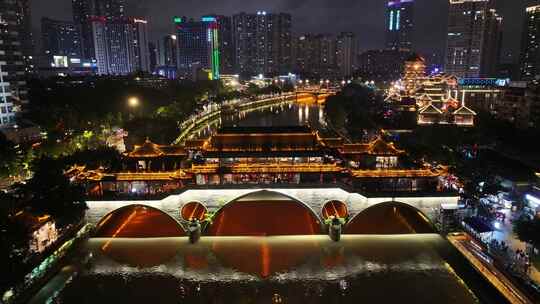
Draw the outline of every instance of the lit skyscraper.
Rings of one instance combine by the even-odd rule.
[[[128,37],[129,41],[128,46],[130,54],[132,67],[133,71],[151,72],[150,65],[150,51],[148,47],[149,42],[148,37],[147,20],[139,18],[128,18],[128,24],[130,28],[128,30]]]
[[[157,66],[158,66],[159,58],[159,49],[154,42],[149,42],[148,45],[149,54],[149,58],[150,72],[154,72]]]
[[[397,49],[410,50],[412,49],[414,26],[414,0],[394,0],[387,3],[387,32],[386,36],[387,42],[387,47],[391,49]]]
[[[520,69],[521,79],[526,80],[531,80],[540,74],[540,5],[527,7],[523,33],[520,64]]]
[[[220,79],[220,65],[219,44],[218,25],[216,16],[202,16],[201,21],[187,20],[182,17],[175,17],[175,24],[178,32],[176,36],[178,47],[178,55],[177,64],[179,73],[186,75],[195,76],[198,68],[211,71],[211,75],[210,79]]]
[[[32,31],[31,20],[30,0],[12,0],[17,6],[17,28],[20,33],[25,33],[20,36],[21,48],[23,55],[25,63],[25,72],[30,73],[34,72],[34,62],[33,58],[34,54],[34,43]]]
[[[315,77],[332,78],[335,76],[336,64],[336,37],[328,34],[321,34],[315,35],[311,34],[307,34],[294,39],[293,48],[293,67],[295,72],[300,74],[304,77]]]
[[[55,56],[55,55],[72,57],[81,59],[81,45],[80,32],[73,22],[55,20],[47,18],[42,18],[41,23],[42,43],[43,53],[48,57]]]
[[[159,43],[159,56],[160,54],[159,64],[163,66],[173,67],[175,68],[177,67],[178,53],[177,34],[173,34],[171,35],[166,35]]]
[[[73,19],[76,26],[78,26],[81,33],[83,54],[85,59],[95,59],[94,41],[92,25],[92,17],[103,17],[107,20],[117,19],[125,17],[125,0],[72,0]]]
[[[29,25],[29,20],[25,19],[29,16],[28,10],[27,1],[0,1],[0,103],[0,127],[15,123],[15,117],[16,107],[21,105],[27,102],[27,92],[26,83],[24,79],[25,75],[28,70],[28,52],[29,34],[23,30]]]
[[[214,17],[217,23],[219,50],[220,68],[220,72],[224,74],[229,74],[234,73],[234,51],[232,31],[232,19],[230,16],[216,15],[207,15],[207,17]]]
[[[445,64],[445,72],[462,78],[489,77],[495,75],[501,48],[501,32],[502,19],[495,10],[491,8],[491,0],[450,0],[446,59]]]
[[[234,53],[236,69],[240,72],[252,75],[262,74],[271,75],[290,72],[292,60],[291,53],[291,27],[292,19],[290,14],[279,13],[275,14],[260,11],[255,14],[251,14],[241,13],[233,16],[233,33]]]
[[[356,59],[358,50],[357,49],[357,42],[355,34],[350,32],[344,32],[339,34],[337,38],[336,49],[336,61],[337,67],[342,77],[350,77],[353,73],[356,68]]]
[[[110,74],[123,75],[138,71],[149,71],[149,61],[147,31],[146,27],[147,21],[142,19],[132,18],[120,18],[108,20],[106,17],[91,17],[89,20],[91,25],[94,49],[95,51],[94,57],[97,61],[98,71],[99,74]]]

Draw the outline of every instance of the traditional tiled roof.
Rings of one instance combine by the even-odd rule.
[[[475,116],[477,115],[476,112],[475,112],[469,108],[463,105],[452,114],[457,115],[468,115]]]
[[[395,92],[393,93],[388,95],[384,100],[384,101],[393,100],[397,100],[397,101],[401,100],[402,96],[399,94]]]
[[[185,155],[184,147],[159,145],[152,142],[147,138],[143,145],[135,145],[135,146],[132,152],[127,153],[127,156],[133,158],[149,158],[165,156],[178,156]]]
[[[319,146],[318,140],[316,134],[312,133],[292,133],[262,133],[240,134],[229,133],[227,134],[217,134],[212,137],[210,141],[210,146],[205,150],[236,151],[234,150],[243,151],[270,151],[285,150],[289,151],[294,150],[312,150]]]
[[[320,138],[321,142],[328,147],[335,148],[337,148],[343,146],[343,139],[341,138]]]
[[[368,150],[367,149],[368,154],[377,155],[396,155],[404,153],[404,151],[396,148],[393,143],[389,143],[385,141],[381,138],[379,137],[374,141],[370,144]]]
[[[442,114],[442,111],[436,107],[431,103],[430,104],[419,110],[419,114]]]
[[[159,149],[165,154],[163,155],[172,156],[181,156],[186,155],[185,149],[183,147],[175,146],[159,146]]]
[[[52,220],[51,216],[47,214],[35,214],[25,210],[24,210],[17,212],[15,215],[15,219],[24,226],[27,231],[33,231],[37,229],[49,221]]]
[[[447,97],[449,98],[444,99],[444,103],[447,104],[451,105],[455,105],[456,107],[462,103],[458,100],[452,97]]]
[[[127,155],[130,157],[158,157],[163,155],[164,153],[160,150],[159,145],[156,144],[152,142],[148,139],[146,139],[145,143],[142,145],[135,145],[134,150]]]
[[[187,140],[184,144],[184,148],[190,150],[197,150],[202,149],[205,144],[206,144],[207,140],[201,139],[192,140],[194,139],[190,140]]]
[[[424,93],[416,97],[417,100],[427,101],[431,101],[433,100],[428,94]]]
[[[425,59],[423,57],[416,53],[413,54],[406,59],[407,62],[416,61],[417,61],[425,62]]]
[[[364,153],[368,148],[369,144],[344,144],[342,148],[341,147],[341,152],[345,154],[351,154]]]
[[[356,154],[379,155],[398,155],[404,153],[405,151],[396,148],[393,143],[389,143],[383,140],[383,139],[379,137],[370,143],[364,144],[344,144],[341,150],[341,153],[346,154]]]

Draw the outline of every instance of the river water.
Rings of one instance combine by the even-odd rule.
[[[442,238],[436,234],[406,235],[370,236],[366,235],[344,236],[340,242],[333,242],[326,236],[238,237],[203,237],[198,244],[189,244],[186,238],[124,239],[93,238],[89,240],[81,254],[93,253],[93,262],[62,292],[61,303],[306,303],[505,303],[470,267],[459,254]]]
[[[79,270],[79,275],[64,288],[57,299],[59,303],[298,303],[307,304],[330,303],[505,303],[504,299],[489,285],[449,243],[437,234],[405,234],[401,235],[345,235],[340,242],[333,242],[325,235],[264,237],[203,237],[197,244],[190,244],[186,238],[91,238],[81,250],[79,257],[92,256],[91,262]],[[308,124],[319,130],[326,128],[322,107],[315,104],[295,104],[285,103],[255,111],[238,113],[229,123],[240,126],[284,126]],[[205,138],[217,129],[222,122],[217,121],[193,134],[192,138]]]
[[[262,107],[255,110],[243,111],[234,114],[226,115],[220,119],[215,120],[211,122],[206,126],[194,131],[188,138],[206,138],[215,133],[218,128],[224,125],[230,126],[247,127],[257,126],[262,127],[299,126],[303,126],[307,125],[318,131],[332,134],[327,125],[324,114],[324,104],[316,103],[314,98],[303,98],[301,103],[295,102],[285,102],[275,105]]]

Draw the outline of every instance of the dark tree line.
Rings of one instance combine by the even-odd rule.
[[[382,124],[382,115],[384,111],[382,96],[378,94],[371,88],[363,85],[355,84],[351,84],[346,87],[338,94],[328,97],[325,103],[325,109],[328,118],[335,128],[346,131],[351,137],[357,139],[361,137],[365,130],[371,130],[376,129]]]

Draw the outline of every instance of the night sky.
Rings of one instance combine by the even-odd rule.
[[[240,11],[253,12],[260,10],[265,10],[269,12],[290,12],[293,16],[293,32],[298,33],[336,33],[342,31],[353,31],[358,35],[361,49],[383,48],[384,44],[385,18],[384,18],[386,0],[128,0],[128,15],[144,16],[150,21],[149,30],[152,39],[156,39],[172,30],[171,20],[173,15],[179,15],[197,18],[201,15],[213,13],[218,14],[231,15]],[[448,0],[416,0],[416,30],[415,45],[418,50],[424,53],[443,52],[445,45]],[[516,55],[519,51],[524,10],[527,5],[540,4],[540,0],[535,1],[527,0],[497,0],[497,6],[499,13],[505,17],[504,24],[504,54],[512,53]],[[60,19],[71,20],[71,0],[32,0],[33,25],[35,34],[39,34],[40,20],[44,16]]]

